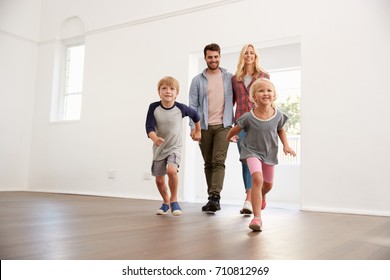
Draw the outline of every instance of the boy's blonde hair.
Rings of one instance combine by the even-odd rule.
[[[167,86],[176,88],[178,94],[179,92],[179,82],[174,78],[170,76],[167,76],[159,80],[158,85],[158,91],[159,91],[162,85],[167,85]]]
[[[264,82],[269,84],[273,87],[274,95],[275,93],[274,99],[272,103],[272,107],[276,108],[275,101],[277,97],[277,94],[275,86],[269,79],[265,78],[259,78],[253,83],[250,89],[250,98],[252,102],[256,104],[254,101],[254,97],[255,93],[258,89],[261,83],[265,83]]]

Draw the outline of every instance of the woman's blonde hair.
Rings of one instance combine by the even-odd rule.
[[[253,76],[256,76],[261,73],[265,73],[268,74],[266,71],[259,66],[259,55],[256,49],[253,44],[246,44],[241,50],[239,60],[237,65],[236,76],[237,81],[242,81],[245,74],[245,59],[244,61],[245,52],[247,51],[248,47],[252,47],[254,51],[255,56],[254,71]]]
[[[158,87],[158,91],[159,91],[162,85],[167,85],[167,86],[176,88],[177,93],[179,93],[179,83],[175,78],[168,76],[165,77],[159,80],[157,87]]]
[[[257,105],[254,98],[255,93],[258,89],[260,85],[260,84],[265,82],[269,84],[273,87],[274,96],[274,100],[272,102],[272,107],[276,108],[275,99],[276,101],[277,95],[277,94],[275,86],[269,79],[265,78],[260,78],[256,80],[252,85],[249,92],[251,101],[256,105]]]

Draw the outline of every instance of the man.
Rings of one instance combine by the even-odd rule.
[[[232,75],[224,69],[219,67],[220,57],[220,47],[216,44],[210,44],[204,47],[204,58],[208,67],[204,71],[193,78],[190,88],[189,97],[189,107],[195,109],[198,113],[200,117],[201,127],[201,140],[199,144],[204,161],[204,170],[206,178],[208,190],[208,203],[202,207],[202,211],[214,213],[221,209],[220,204],[220,194],[222,190],[225,173],[225,163],[229,142],[226,137],[233,123],[233,93],[231,81]],[[191,137],[194,132],[194,123],[190,120],[191,132]]]

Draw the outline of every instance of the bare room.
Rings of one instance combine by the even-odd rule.
[[[142,0],[0,0],[0,89],[2,100],[0,106],[0,259],[5,260],[390,260],[390,185],[389,166],[390,152],[385,145],[390,142],[390,67],[390,0],[299,0],[295,1],[231,0]],[[191,80],[206,68],[203,50],[210,42],[221,46],[220,65],[234,75],[242,46],[249,43],[256,47],[262,67],[268,72],[277,89],[279,105],[291,112],[288,139],[298,155],[293,160],[280,153],[273,188],[267,196],[267,208],[262,212],[263,227],[261,232],[253,232],[248,227],[251,217],[240,213],[245,194],[237,144],[229,143],[220,210],[214,214],[203,213],[201,209],[208,197],[202,157],[197,141],[192,141],[187,117],[182,122],[182,155],[178,177],[178,199],[183,211],[181,216],[155,214],[162,201],[151,171],[153,143],[145,133],[145,121],[149,104],[159,100],[157,84],[162,77],[175,76],[180,85],[177,101],[188,105]],[[75,60],[80,68],[68,67]]]

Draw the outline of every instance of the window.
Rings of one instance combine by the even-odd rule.
[[[300,135],[300,107],[301,85],[301,72],[300,68],[294,68],[290,69],[286,69],[276,70],[269,71],[272,81],[275,85],[277,93],[277,98],[276,103],[278,108],[282,111],[289,116],[289,120],[285,128],[288,135]]]
[[[285,127],[289,143],[292,149],[297,153],[297,157],[286,156],[280,147],[278,155],[280,165],[281,164],[300,164],[300,107],[301,85],[301,68],[288,68],[286,69],[281,69],[269,71],[272,81],[275,85],[277,94],[276,106],[289,117]],[[278,146],[282,147],[281,142]]]
[[[65,73],[65,77],[62,107],[62,120],[76,120],[80,119],[81,110],[82,90],[83,82],[84,60],[84,44],[80,45],[70,46],[66,47],[66,58]]]
[[[51,111],[51,121],[57,122],[58,121],[69,121],[80,120],[82,99],[84,68],[84,53],[85,47],[83,38],[75,38],[73,39],[63,40],[57,43],[57,57],[55,65],[52,106]]]

